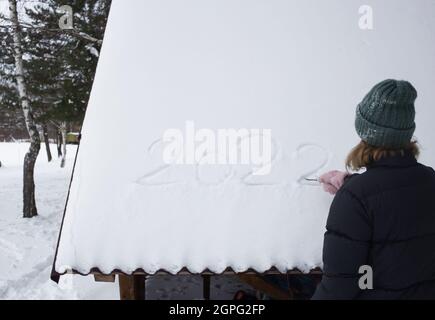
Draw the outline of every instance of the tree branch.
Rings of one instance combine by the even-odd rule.
[[[24,30],[28,30],[28,29],[32,30],[45,32],[52,33],[62,33],[66,34],[85,40],[89,42],[95,43],[99,45],[102,45],[103,41],[104,40],[98,39],[84,32],[78,30],[72,29],[58,29],[39,27],[34,27],[28,24],[22,23],[20,23],[21,28]],[[4,29],[9,30],[13,28],[13,26],[9,25],[0,25],[0,29]]]

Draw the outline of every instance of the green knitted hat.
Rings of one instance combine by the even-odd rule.
[[[400,148],[405,146],[411,141],[416,127],[415,122],[415,110],[414,103],[417,97],[417,91],[409,82],[388,79],[381,82],[374,87],[357,107],[355,125],[358,134],[362,140],[373,146],[391,148]]]

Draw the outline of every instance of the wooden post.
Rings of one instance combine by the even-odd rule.
[[[202,275],[203,279],[203,296],[204,300],[210,300],[210,299],[211,293],[210,295],[211,288],[210,290],[211,282],[211,276],[209,275]]]
[[[120,274],[119,277],[120,299],[123,300],[145,300],[145,275],[128,275]]]

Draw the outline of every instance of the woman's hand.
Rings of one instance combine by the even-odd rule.
[[[346,177],[349,175],[347,172],[337,171],[339,170],[335,170],[326,173],[321,176],[320,175],[319,182],[323,184],[322,185],[324,190],[329,193],[333,195],[335,195],[337,192],[342,186]]]

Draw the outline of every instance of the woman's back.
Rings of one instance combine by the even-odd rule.
[[[414,104],[417,98],[417,92],[410,82],[399,80],[387,79],[375,85],[356,107],[355,129],[362,141],[350,152],[346,162],[347,167],[357,171],[363,168],[368,168],[364,174],[350,176],[345,183],[337,183],[336,178],[345,175],[323,175],[320,180],[328,192],[337,192],[331,207],[327,223],[323,249],[324,275],[312,299],[435,299],[435,173],[433,169],[417,163],[419,148],[413,137],[416,128]],[[370,278],[369,287],[363,282]]]

